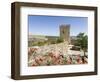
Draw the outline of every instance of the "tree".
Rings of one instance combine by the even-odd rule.
[[[76,46],[80,46],[81,48],[84,52],[84,57],[85,55],[85,53],[87,50],[88,45],[87,47],[88,43],[88,36],[83,33],[79,33],[77,36],[77,39],[75,44]]]

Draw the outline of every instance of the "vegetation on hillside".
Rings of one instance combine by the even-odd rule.
[[[74,44],[76,46],[80,46],[83,51],[84,51],[84,56],[86,51],[87,51],[88,45],[88,37],[89,36],[85,35],[85,33],[80,33],[77,35],[77,39]]]
[[[53,44],[57,44],[63,42],[63,39],[59,38],[51,40],[49,40],[36,42],[31,42],[31,45],[29,46],[40,46]]]

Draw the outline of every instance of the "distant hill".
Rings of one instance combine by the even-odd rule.
[[[46,40],[53,39],[51,40],[59,38],[59,36],[50,36],[38,35],[29,35],[28,37],[28,41],[35,41]]]
[[[51,40],[59,38],[59,36],[50,36],[38,35],[29,35],[28,38],[29,41],[34,41],[35,40],[36,42],[36,38],[38,40],[44,40],[53,39]],[[76,40],[78,38],[75,36],[70,36],[71,41],[72,40]]]

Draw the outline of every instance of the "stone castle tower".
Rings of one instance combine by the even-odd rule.
[[[60,25],[60,38],[64,39],[63,40],[68,42],[69,45],[70,41],[70,25]]]

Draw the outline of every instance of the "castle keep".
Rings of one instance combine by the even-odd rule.
[[[70,25],[61,25],[59,26],[60,30],[60,38],[64,39],[63,40],[68,42],[69,44],[70,42]]]

